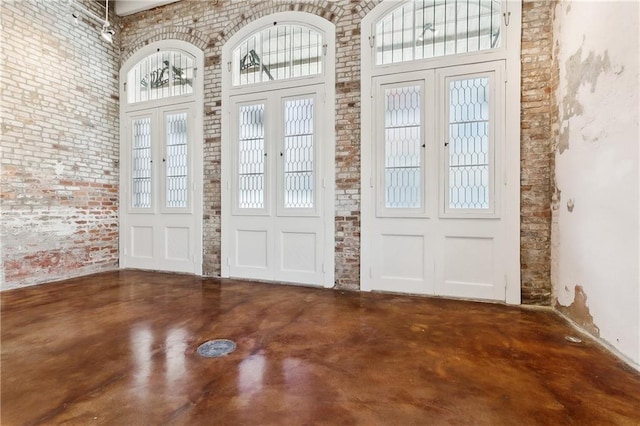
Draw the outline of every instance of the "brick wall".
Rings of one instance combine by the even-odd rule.
[[[118,143],[119,125],[117,87],[119,53],[116,48],[101,41],[96,23],[82,17],[77,25],[72,19],[70,2],[47,0],[3,0],[0,5],[2,19],[1,60],[1,104],[2,158],[1,163],[2,253],[4,277],[3,289],[49,281],[118,267]],[[83,3],[100,15],[104,14],[103,4],[87,0]]]
[[[205,213],[204,239],[206,252],[204,270],[207,275],[220,275],[220,170],[221,50],[225,41],[239,29],[253,20],[271,13],[293,10],[307,11],[324,17],[336,24],[336,217],[336,283],[339,288],[359,289],[360,204],[360,20],[380,2],[355,0],[323,1],[218,1],[205,2],[183,1],[123,19],[122,57],[126,58],[146,43],[167,38],[202,41],[205,53]],[[549,261],[550,209],[551,91],[549,87],[552,41],[551,29],[552,7],[548,1],[526,1],[523,7],[522,146],[522,237],[521,242],[523,301],[527,303],[550,303]]]
[[[552,149],[556,116],[553,98],[554,70],[558,66],[552,60],[553,46],[553,12],[556,1],[542,0],[537,1],[525,0],[523,4],[521,66],[522,64],[521,111],[521,267],[522,301],[528,304],[550,304],[551,298],[550,264],[552,176],[553,160]]]
[[[15,112],[3,118],[3,132],[9,135],[3,175],[3,224],[4,246],[8,281],[42,282],[41,271],[49,278],[114,266],[117,258],[117,223],[115,201],[117,190],[117,104],[116,95],[117,53],[96,42],[94,35],[81,37],[78,28],[59,23],[60,30],[38,31],[39,25],[29,25],[31,15],[48,21],[65,12],[63,3],[3,2],[3,23],[9,47],[2,54],[12,59],[7,68],[29,61],[18,49],[41,45],[28,57],[52,57],[58,69],[66,69],[65,63],[74,62],[71,70],[82,78],[83,84],[71,84],[65,89],[50,93],[40,74],[27,74],[29,81],[39,85],[34,97],[47,96],[49,105],[29,103],[30,89],[13,89],[5,95],[7,83],[3,80],[3,101],[16,106]],[[314,1],[185,1],[122,18],[121,57],[124,61],[139,48],[151,42],[171,38],[188,41],[205,51],[204,184],[204,274],[220,275],[220,179],[221,49],[227,39],[249,22],[271,13],[294,10],[304,11],[322,16],[336,25],[336,260],[336,281],[339,288],[359,289],[360,205],[360,20],[379,2],[366,0]],[[523,5],[522,100],[522,160],[521,245],[523,302],[547,304],[550,300],[549,257],[550,248],[551,150],[553,116],[551,103],[552,2],[525,0]],[[46,114],[58,116],[49,129],[32,138],[29,126],[40,126]],[[79,268],[64,266],[75,261]],[[42,157],[42,148],[52,150]],[[94,241],[86,240],[87,235],[95,235]],[[29,110],[19,116],[20,108]],[[27,34],[35,41],[26,42]],[[73,103],[78,97],[85,101]]]

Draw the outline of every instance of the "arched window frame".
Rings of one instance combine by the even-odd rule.
[[[335,85],[335,31],[334,25],[328,21],[318,16],[303,12],[280,12],[260,18],[248,24],[231,37],[224,45],[222,55],[223,66],[222,81],[223,93],[233,94],[263,90],[263,88],[277,89],[283,87],[311,84],[322,82]],[[323,36],[323,56],[321,73],[305,76],[268,81],[264,81],[240,85],[234,85],[232,80],[234,66],[233,61],[233,52],[243,42],[254,34],[260,32],[275,24],[282,25],[293,25],[306,27],[316,31]]]
[[[201,50],[187,42],[169,39],[152,43],[138,50],[125,61],[122,65],[120,73],[121,99],[121,109],[126,111],[153,106],[183,102],[196,101],[200,106],[203,102],[203,81],[204,55]],[[193,60],[193,73],[191,77],[193,81],[192,85],[193,89],[188,93],[166,96],[155,99],[151,99],[135,102],[129,102],[128,90],[131,83],[128,81],[129,73],[136,66],[152,55],[165,52],[174,52],[185,55]]]
[[[363,18],[361,25],[362,29],[361,40],[362,82],[368,76],[380,75],[396,73],[399,69],[407,71],[462,65],[470,63],[481,62],[519,58],[520,46],[520,30],[521,0],[502,0],[502,13],[500,37],[500,45],[496,48],[463,53],[402,61],[385,64],[377,64],[375,52],[376,23],[383,19],[392,12],[413,1],[391,1],[382,2]]]
[[[399,3],[376,19],[370,42],[376,50],[374,57],[377,66],[394,64],[424,59],[436,59],[446,56],[472,54],[489,50],[493,51],[502,49],[502,29],[507,26],[502,18],[508,7],[504,1],[496,0],[481,0],[466,2],[466,9],[463,1],[453,0],[419,0]],[[391,50],[385,53],[385,47],[391,40]],[[419,2],[423,8],[421,14],[416,8]],[[380,56],[376,49],[381,48]],[[397,49],[398,44],[401,48]]]
[[[299,22],[275,21],[255,31],[235,45],[231,52],[232,57],[231,68],[233,86],[242,86],[265,83],[281,80],[288,80],[305,77],[311,77],[324,74],[324,53],[327,48],[323,33],[316,28]],[[247,72],[243,83],[243,70],[254,70]],[[312,62],[312,52],[317,60]],[[284,66],[272,68],[280,63]],[[305,50],[309,57],[304,56]],[[301,75],[293,76],[296,72]],[[280,40],[280,33],[284,36]],[[305,60],[307,61],[305,70]],[[304,43],[305,39],[309,42]]]

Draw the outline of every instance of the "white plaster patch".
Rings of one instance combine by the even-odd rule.
[[[60,161],[59,160],[55,166],[54,165],[55,174],[59,176],[63,174],[64,170],[64,164]]]

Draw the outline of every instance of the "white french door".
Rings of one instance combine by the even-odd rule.
[[[375,77],[373,81],[372,104],[373,122],[371,162],[363,173],[370,176],[369,184],[363,188],[363,233],[362,237],[363,289],[439,295],[479,299],[505,300],[505,264],[502,260],[504,253],[505,222],[501,186],[504,131],[504,66],[502,61],[445,68]]]
[[[201,179],[199,168],[201,155],[195,142],[194,113],[194,103],[189,103],[144,109],[128,112],[125,116],[123,144],[121,148],[121,168],[123,175],[121,193],[121,267],[192,273],[202,274],[201,209],[202,197],[199,183]]]
[[[323,128],[325,111],[324,84],[233,96],[230,99],[229,139],[225,145],[229,153],[229,177],[226,181],[223,232],[223,276],[329,286],[333,271],[327,269],[327,258],[333,254],[332,240],[327,234],[328,220],[332,220],[330,209],[332,193],[326,187],[325,174],[332,164],[326,152],[328,129]]]

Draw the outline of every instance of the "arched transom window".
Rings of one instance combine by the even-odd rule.
[[[136,64],[127,74],[127,100],[129,104],[157,100],[176,96],[189,95],[193,94],[194,64],[194,58],[185,52],[168,50],[169,51],[159,51],[146,57]]]
[[[300,25],[288,24],[280,24],[274,21],[274,24],[249,36],[237,45],[232,54],[232,85],[236,86],[278,80],[317,75],[323,73],[323,66],[322,62],[324,43],[322,34],[312,28]]]
[[[378,20],[375,26],[375,65],[396,63],[492,49],[500,47],[501,37],[501,0],[418,0],[403,4]]]

